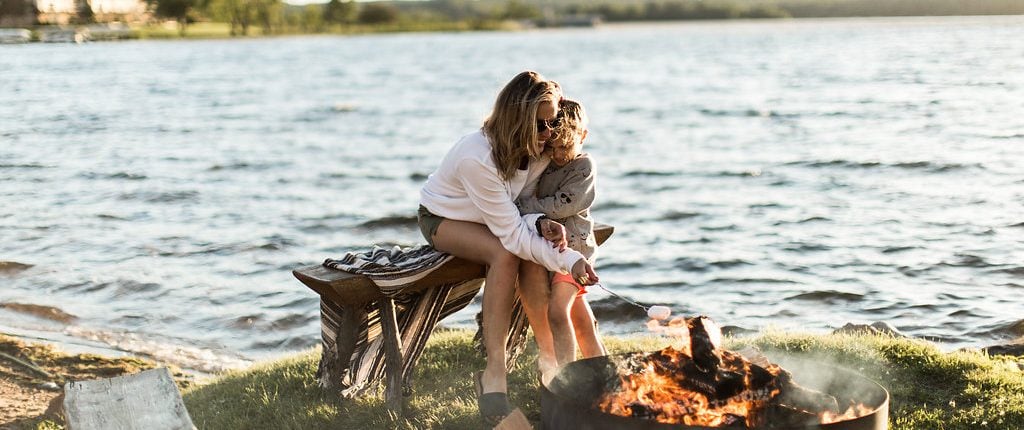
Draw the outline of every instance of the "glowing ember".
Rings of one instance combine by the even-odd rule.
[[[677,318],[665,325],[653,320],[647,325],[657,332],[674,335],[679,341],[679,345],[648,354],[633,354],[620,365],[618,381],[610,381],[605,394],[597,401],[596,408],[615,415],[653,420],[664,423],[714,427],[724,426],[761,427],[769,423],[779,425],[818,423],[825,424],[855,418],[872,412],[862,404],[853,405],[841,412],[835,397],[798,386],[787,371],[761,357],[754,363],[737,353],[720,348],[721,334],[716,324],[705,316],[687,319]]]
[[[852,419],[867,415],[873,412],[870,407],[861,403],[852,405],[849,406],[846,411],[840,414],[829,411],[822,412],[819,416],[820,416],[822,424],[828,424]]]

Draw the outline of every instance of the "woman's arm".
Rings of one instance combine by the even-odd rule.
[[[511,199],[511,193],[507,184],[499,179],[496,169],[475,158],[465,158],[457,164],[458,175],[470,199],[480,212],[488,228],[501,242],[506,249],[521,258],[538,263],[551,271],[564,272],[571,272],[574,264],[584,257],[578,252],[568,248],[561,252],[557,249],[552,247],[551,243],[535,233],[528,225],[533,224],[540,215],[536,214],[520,216],[519,211]]]
[[[591,158],[585,157],[574,162],[580,164],[563,181],[555,195],[538,198],[531,195],[522,195],[517,204],[522,213],[543,213],[552,219],[562,219],[577,214],[590,207],[595,199],[595,185],[596,177],[594,164]]]

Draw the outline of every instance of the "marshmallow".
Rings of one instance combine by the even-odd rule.
[[[650,318],[657,320],[663,320],[668,319],[671,314],[671,309],[665,306],[656,305],[650,307],[647,313]]]

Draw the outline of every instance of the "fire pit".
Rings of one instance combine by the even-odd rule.
[[[541,420],[544,429],[678,429],[751,428],[764,429],[886,429],[888,418],[888,392],[876,383],[852,371],[816,362],[791,359],[769,363],[763,356],[750,360],[738,354],[717,347],[718,334],[710,320],[700,317],[687,319],[690,335],[686,343],[651,353],[633,353],[579,360],[562,367],[553,379],[541,386]]]

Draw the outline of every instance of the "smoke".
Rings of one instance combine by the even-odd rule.
[[[670,339],[670,345],[677,349],[686,352],[689,356],[690,346],[690,332],[685,317],[676,317],[665,323],[656,319],[650,319],[646,325],[649,332]]]
[[[882,393],[883,388],[873,381],[862,375],[859,370],[849,368],[837,361],[835,357],[826,355],[799,356],[779,351],[769,351],[764,353],[768,360],[778,365],[790,373],[795,382],[804,387],[832,395],[839,401],[840,408],[844,409],[852,404],[865,403],[873,409],[879,405],[885,397]]]
[[[878,406],[885,398],[883,389],[876,383],[861,374],[860,369],[851,369],[838,361],[837,357],[821,354],[811,356],[789,354],[783,351],[774,350],[764,353],[752,348],[744,348],[736,352],[755,364],[766,367],[768,362],[777,364],[790,373],[794,381],[801,386],[832,395],[839,401],[840,408],[844,409],[852,403],[865,403],[873,408]],[[722,346],[720,329],[714,321],[704,315],[690,318],[676,317],[666,322],[655,319],[648,320],[647,329],[652,333],[669,339],[669,345],[676,350],[692,357],[693,331],[693,321],[700,319],[704,328],[695,335],[701,336],[705,331],[712,344],[718,347]]]

